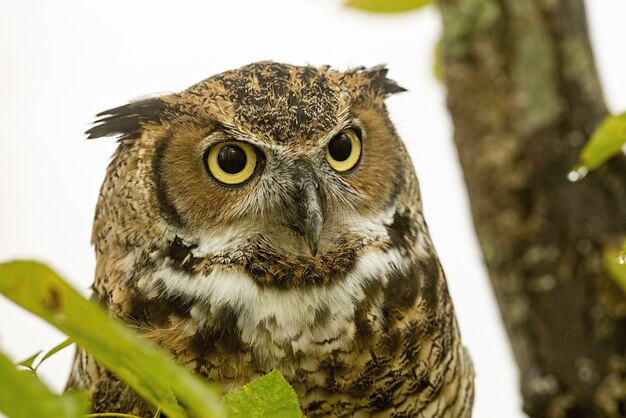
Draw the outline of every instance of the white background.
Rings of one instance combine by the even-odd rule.
[[[353,66],[387,63],[392,77],[410,91],[387,100],[392,117],[409,148],[421,183],[426,216],[448,278],[463,336],[473,356],[477,373],[476,418],[522,417],[515,368],[484,271],[470,221],[466,195],[451,138],[451,125],[445,106],[445,90],[431,75],[433,48],[442,28],[435,8],[397,16],[371,15],[345,9],[338,0],[267,0],[199,2],[129,1],[0,1],[0,261],[16,258],[35,258],[47,262],[87,296],[94,272],[94,257],[90,242],[90,228],[99,187],[115,144],[112,139],[85,141],[83,135],[96,113],[146,94],[180,90],[213,74],[259,60],[269,59],[296,64],[329,64],[341,69]],[[615,0],[588,1],[593,41],[609,108],[613,111],[626,111],[626,62],[624,52],[626,3]],[[17,360],[62,341],[63,335],[0,297],[0,350]],[[45,363],[39,374],[56,390],[62,390],[70,365],[71,350],[67,350]]]

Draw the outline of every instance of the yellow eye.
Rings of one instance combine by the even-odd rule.
[[[361,152],[361,142],[359,134],[353,129],[344,129],[331,139],[327,147],[325,155],[326,159],[332,168],[338,172],[347,172],[354,168],[360,160]]]
[[[243,142],[233,141],[218,143],[210,148],[206,158],[206,162],[209,172],[217,181],[226,185],[238,185],[243,183],[253,175],[257,162],[257,156],[255,151],[251,145]]]

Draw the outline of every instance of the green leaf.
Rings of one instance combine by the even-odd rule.
[[[586,144],[581,152],[578,166],[574,168],[573,172],[585,170],[589,171],[598,168],[609,159],[620,153],[622,148],[626,143],[626,112],[619,115],[608,116],[593,133],[590,139]]]
[[[400,13],[418,9],[432,3],[432,0],[346,0],[346,6],[370,12],[383,13]]]
[[[614,247],[605,247],[602,252],[602,256],[604,264],[604,268],[606,272],[622,289],[626,294],[626,264],[621,262],[620,258],[618,257],[620,250]]]
[[[81,393],[74,393],[59,396],[53,393],[30,371],[18,370],[8,358],[0,353],[0,411],[7,416],[14,418],[55,418],[59,417],[70,418],[76,418],[83,417],[86,411],[87,403],[87,397]]]
[[[24,360],[21,361],[16,365],[21,366],[27,368],[33,371],[35,371],[35,367],[33,367],[33,364],[36,359],[43,351],[42,349],[31,356]]]
[[[97,360],[130,386],[147,401],[158,407],[170,418],[185,417],[189,415],[201,417],[224,417],[224,411],[217,395],[218,391],[169,358],[166,354],[128,328],[119,320],[109,317],[101,308],[82,297],[47,266],[36,262],[17,261],[0,264],[0,292],[16,303],[45,320],[69,336],[80,346],[94,356]]]
[[[36,370],[40,367],[43,362],[57,353],[61,351],[74,343],[74,342],[71,338],[67,338],[67,339],[57,345],[48,351],[42,358],[34,369]]]
[[[443,82],[444,78],[444,74],[443,51],[443,40],[440,38],[437,42],[434,49],[433,58],[433,73],[435,77],[438,81]]]
[[[54,347],[45,354],[37,363],[37,365],[33,365],[38,356],[44,352],[41,350],[24,360],[17,363],[17,366],[21,366],[26,368],[32,372],[36,373],[38,369],[44,361],[51,357],[55,354],[72,344],[73,344],[73,340],[68,338],[61,343]]]
[[[230,390],[224,397],[223,401],[227,409],[229,418],[253,418],[260,417],[287,418],[300,418],[302,417],[297,396],[293,389],[280,373],[277,369],[272,372],[241,387]]]

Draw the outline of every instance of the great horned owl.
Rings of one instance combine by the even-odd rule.
[[[276,367],[297,391],[303,412],[309,417],[327,416],[470,417],[473,398],[473,368],[462,345],[445,279],[423,218],[418,184],[408,155],[389,118],[384,103],[385,96],[405,90],[386,77],[385,67],[359,68],[343,72],[330,69],[260,62],[208,78],[180,93],[137,101],[101,113],[96,125],[87,132],[90,138],[119,135],[119,146],[108,169],[96,210],[93,233],[97,262],[93,296],[112,313],[131,324],[195,372],[227,389],[244,384]],[[84,352],[79,350],[68,386],[88,390],[95,412],[123,412],[150,417],[149,406]]]

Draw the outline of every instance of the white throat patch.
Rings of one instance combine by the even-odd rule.
[[[260,286],[244,272],[238,269],[216,270],[205,276],[193,275],[166,267],[156,272],[153,278],[161,282],[169,296],[184,296],[198,301],[191,310],[192,318],[200,324],[226,306],[238,313],[237,321],[231,325],[238,329],[242,342],[250,345],[260,358],[276,359],[284,356],[285,346],[290,347],[294,353],[317,354],[321,351],[328,352],[349,342],[353,336],[353,330],[346,328],[346,324],[352,323],[356,305],[366,297],[364,289],[373,282],[378,281],[385,286],[388,272],[405,270],[407,263],[395,248],[388,251],[373,250],[362,255],[351,272],[345,277],[331,284],[291,289],[283,289]],[[323,327],[315,327],[316,312],[326,310],[328,319]]]

